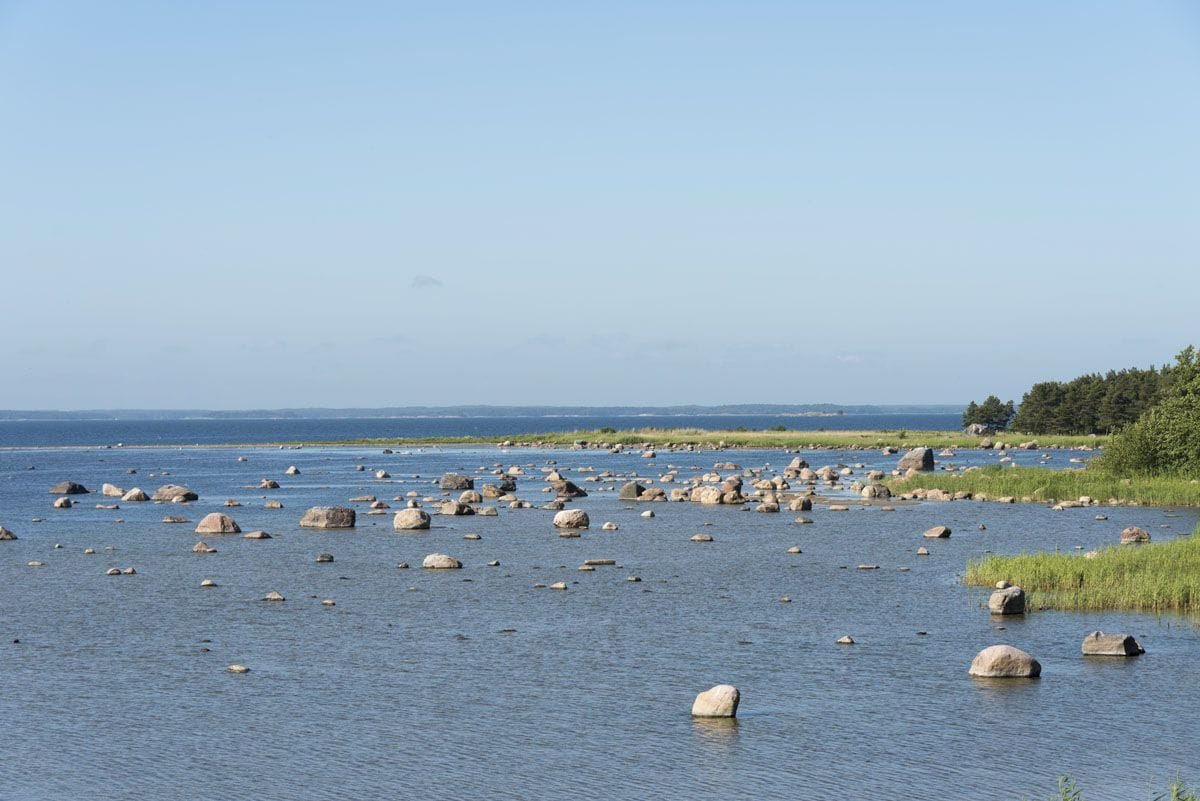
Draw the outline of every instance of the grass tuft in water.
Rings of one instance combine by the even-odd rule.
[[[1199,531],[1191,536],[1166,542],[1137,545],[1114,545],[1088,555],[1045,552],[990,556],[970,563],[964,580],[969,585],[990,586],[1003,579],[1026,590],[1029,606],[1067,610],[1117,610],[1190,613],[1200,612],[1200,535]]]

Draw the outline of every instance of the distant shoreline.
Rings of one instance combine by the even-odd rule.
[[[870,450],[888,447],[900,450],[917,447],[970,449],[979,447],[983,437],[951,431],[874,430],[817,431],[811,430],[758,431],[689,429],[629,429],[609,431],[586,430],[514,435],[410,438],[381,437],[343,440],[299,440],[252,443],[180,443],[20,446],[2,447],[0,451],[65,449],[168,448],[174,449],[225,448],[379,447],[384,448],[443,447],[541,448],[606,448],[619,445],[624,448],[697,448],[703,450],[750,449],[818,450]],[[1102,447],[1107,440],[1105,436],[1075,435],[1035,436],[1009,432],[987,438],[1014,448],[1025,442],[1034,441],[1042,448],[1086,449]]]

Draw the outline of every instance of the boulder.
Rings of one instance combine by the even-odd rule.
[[[69,497],[64,496],[56,499],[52,504],[55,509],[62,509],[71,508],[73,504]]]
[[[588,528],[589,524],[589,518],[586,512],[580,509],[565,509],[556,513],[553,519],[553,526],[560,529],[581,529]]]
[[[63,481],[56,484],[49,490],[50,494],[64,495],[83,494],[87,494],[91,491],[82,485],[71,481]]]
[[[293,465],[288,467],[285,471],[285,475],[300,475],[300,471],[297,467]]]
[[[448,472],[443,475],[439,484],[441,490],[450,491],[458,491],[474,489],[474,481],[471,477]]]
[[[10,541],[18,539],[15,533],[0,525],[0,541]]]
[[[708,484],[703,486],[695,487],[690,494],[691,501],[706,505],[720,505],[723,501],[723,494],[720,488]]]
[[[997,615],[1004,615],[1023,614],[1025,610],[1025,592],[1018,586],[1009,586],[994,591],[990,596],[988,601],[989,613]]]
[[[231,534],[242,533],[239,525],[228,515],[214,512],[207,515],[200,521],[195,530],[199,534]]]
[[[479,492],[472,490],[467,490],[462,492],[458,500],[461,504],[476,504],[481,503],[483,499]]]
[[[217,552],[217,549],[200,540],[192,548],[193,553],[200,553],[204,554]]]
[[[182,502],[198,500],[198,494],[187,487],[179,485],[167,484],[158,488],[153,495],[152,500],[158,502]]]
[[[891,497],[891,491],[886,485],[880,484],[869,484],[862,489],[860,494],[863,499],[885,499]]]
[[[792,500],[788,505],[789,511],[797,512],[798,511],[812,511],[812,499],[809,497],[800,497]]]
[[[406,508],[394,514],[393,525],[394,530],[424,530],[430,528],[431,518],[424,510],[416,508]]]
[[[148,495],[141,489],[136,486],[125,493],[120,499],[124,502],[148,502],[150,499]]]
[[[1094,631],[1085,636],[1082,645],[1082,651],[1083,655],[1128,657],[1143,654],[1144,650],[1135,638],[1127,634],[1107,634],[1101,631]]]
[[[1133,544],[1147,542],[1151,541],[1150,534],[1145,530],[1141,528],[1132,526],[1124,529],[1120,535],[1120,544]]]
[[[971,676],[995,678],[1034,678],[1040,675],[1041,667],[1039,662],[1026,652],[1008,645],[993,645],[979,652],[970,665],[969,672]]]
[[[453,500],[449,500],[440,505],[439,512],[441,515],[454,516],[467,516],[475,514],[475,510],[468,505]]]
[[[121,497],[125,494],[124,490],[110,483],[102,483],[101,494],[107,497]]]
[[[901,457],[898,463],[897,467],[902,473],[908,470],[925,471],[932,471],[934,468],[934,455],[932,449],[925,447],[919,447],[911,450]]]
[[[723,684],[718,685],[698,694],[694,702],[691,713],[693,717],[712,718],[735,718],[741,695],[735,686]]]
[[[259,489],[279,489],[280,487],[279,483],[273,479],[264,478],[260,482]]]
[[[580,497],[586,497],[588,493],[569,480],[560,480],[551,483],[551,487],[555,492],[558,498],[568,499]]]
[[[443,554],[434,553],[426,556],[423,561],[423,568],[430,569],[458,569],[462,568],[462,563],[458,560],[450,556]]]
[[[244,539],[260,540],[265,539],[272,539],[271,535],[267,532],[262,530],[256,530],[243,534]]]
[[[951,535],[951,529],[944,525],[938,525],[927,530],[923,533],[923,537],[928,538],[949,538]]]
[[[343,529],[355,527],[356,519],[356,512],[352,509],[341,507],[312,507],[305,512],[299,523],[300,527],[323,529]]]
[[[623,485],[619,493],[619,499],[628,501],[631,500],[637,500],[646,489],[644,486],[636,482],[630,482]]]
[[[285,597],[277,591],[269,591],[261,600],[273,602],[281,602],[285,601]]]

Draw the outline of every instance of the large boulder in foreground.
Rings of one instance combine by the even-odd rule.
[[[1083,655],[1125,657],[1141,655],[1145,651],[1135,638],[1126,634],[1107,634],[1101,631],[1094,631],[1085,636],[1082,645],[1082,651]]]
[[[1008,645],[994,645],[980,651],[970,665],[969,675],[978,677],[995,678],[1033,678],[1040,676],[1041,666],[1039,662],[1026,652]]]
[[[931,448],[925,447],[919,447],[911,450],[903,456],[901,458],[898,463],[898,470],[903,473],[910,469],[924,472],[934,470],[934,454]]]
[[[393,521],[393,526],[394,530],[420,530],[429,529],[431,524],[431,516],[422,509],[414,508],[406,508],[395,513]]]
[[[154,493],[152,500],[158,502],[175,502],[177,503],[198,500],[199,495],[186,486],[170,484],[159,487]]]
[[[324,529],[345,529],[355,527],[356,514],[353,509],[342,507],[312,507],[306,511],[299,523],[300,527]]]
[[[997,615],[1003,615],[1024,614],[1026,597],[1022,588],[1015,586],[1010,586],[1005,588],[995,590],[990,596],[988,601],[989,613]]]
[[[444,474],[440,481],[440,489],[446,491],[455,490],[459,491],[463,490],[474,489],[474,481],[471,477],[448,472]]]
[[[566,509],[556,513],[553,520],[553,524],[556,528],[563,529],[584,529],[589,527],[589,517],[585,511],[578,509]]]
[[[740,701],[740,692],[732,685],[723,684],[718,685],[698,694],[694,702],[691,713],[693,717],[714,718],[734,718]]]
[[[423,568],[428,569],[461,569],[462,563],[458,560],[448,555],[435,553],[426,556],[423,561]]]
[[[233,518],[225,514],[213,512],[207,515],[200,521],[195,530],[199,534],[232,534],[241,533],[241,529]]]
[[[49,491],[50,494],[64,495],[81,494],[87,494],[91,491],[79,483],[68,481],[63,481],[54,485]]]

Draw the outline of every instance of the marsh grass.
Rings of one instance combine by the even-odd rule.
[[[1074,553],[1042,552],[1013,555],[994,555],[969,563],[964,581],[970,585],[991,586],[1002,579],[1024,588],[1031,606],[1067,610],[1126,610],[1130,611],[1200,613],[1200,532],[1191,536],[1170,541],[1140,545],[1114,545],[1098,551],[1093,558]]]
[[[1062,470],[1040,467],[1007,467],[999,465],[990,466],[958,474],[946,472],[919,474],[910,478],[893,480],[889,485],[893,492],[909,492],[919,488],[970,492],[977,496],[984,495],[991,499],[1008,496],[1018,499],[1027,498],[1037,501],[1072,500],[1088,496],[1103,503],[1111,499],[1148,505],[1177,506],[1200,506],[1200,481],[1184,477],[1166,476],[1146,476],[1127,479],[1096,469]]]
[[[1200,796],[1188,785],[1180,779],[1175,779],[1168,783],[1166,790],[1149,796],[1150,801],[1200,801]],[[1059,777],[1057,791],[1054,795],[1048,797],[1046,801],[1086,801],[1084,794],[1072,777],[1064,775]]]

